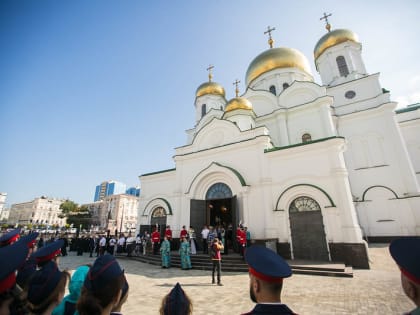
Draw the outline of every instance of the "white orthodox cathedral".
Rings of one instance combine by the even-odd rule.
[[[420,104],[397,110],[387,91],[381,87],[378,73],[370,74],[366,71],[361,52],[362,45],[354,32],[343,29],[331,30],[327,22],[327,32],[314,46],[314,60],[323,84],[314,82],[307,59],[299,50],[283,47],[274,48],[270,34],[270,48],[253,59],[246,72],[246,93],[226,101],[224,87],[212,81],[211,68],[208,81],[197,87],[195,98],[195,126],[187,131],[187,143],[175,149],[175,168],[141,175],[140,179],[142,190],[139,204],[138,223],[143,230],[156,225],[170,225],[176,238],[182,225],[193,226],[198,237],[203,225],[224,225],[226,229],[232,223],[233,229],[242,222],[251,232],[252,242],[274,247],[286,259],[308,259],[320,261],[340,261],[361,268],[369,268],[366,240],[388,240],[393,237],[420,235]]]

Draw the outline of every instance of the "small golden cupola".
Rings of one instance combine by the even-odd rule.
[[[196,93],[196,98],[205,95],[209,94],[223,96],[221,97],[225,97],[225,91],[223,87],[219,84],[215,82],[212,82],[213,75],[212,74],[212,69],[215,67],[211,65],[206,69],[209,71],[209,76],[208,74],[209,81],[202,84],[197,88]]]
[[[327,33],[319,39],[314,49],[314,59],[316,68],[320,75],[323,84],[329,86],[334,86],[349,82],[367,75],[362,56],[362,46],[357,35],[352,31],[345,29],[336,29],[332,31],[328,18],[331,14],[324,13],[324,16],[319,19],[325,19],[325,26]]]
[[[359,43],[359,38],[357,34],[350,30],[344,29],[336,29],[331,32],[331,26],[328,21],[328,17],[332,15],[324,13],[324,15],[321,19],[325,19],[326,24],[325,27],[327,29],[327,33],[321,37],[315,46],[314,51],[314,56],[315,62],[323,52],[329,48],[345,42],[350,41],[355,43]]]
[[[237,80],[232,84],[236,85],[235,91],[236,97],[232,99],[227,103],[225,108],[225,112],[230,112],[239,109],[247,110],[251,110],[252,112],[253,108],[251,102],[247,99],[243,97],[238,97],[239,92],[238,85],[241,81]]]
[[[262,75],[274,69],[289,68],[296,68],[310,75],[311,77],[311,72],[309,63],[306,57],[298,50],[291,48],[283,47],[273,48],[274,41],[271,36],[271,32],[276,29],[268,27],[268,30],[264,33],[269,35],[268,45],[271,47],[257,56],[250,64],[246,73],[246,85],[248,86],[256,79]]]

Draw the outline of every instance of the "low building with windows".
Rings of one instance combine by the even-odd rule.
[[[66,218],[62,216],[62,212],[59,206],[66,200],[62,199],[58,199],[42,196],[40,197],[28,202],[13,204],[10,209],[8,224],[19,225],[24,226],[30,224],[37,227],[37,225],[63,227],[66,223]]]
[[[7,193],[1,192],[0,193],[0,221],[3,222],[7,221],[7,220],[9,216],[9,209],[7,208],[6,207]]]
[[[369,267],[365,240],[383,240],[399,236],[420,235],[420,199],[418,179],[420,171],[419,151],[420,105],[396,111],[396,103],[390,100],[390,93],[381,87],[378,73],[368,74],[362,56],[362,45],[354,31],[341,29],[331,30],[328,23],[327,32],[316,44],[314,50],[314,61],[323,83],[314,82],[307,57],[296,49],[284,47],[274,47],[270,31],[269,48],[252,60],[245,74],[246,92],[228,101],[222,86],[212,81],[211,67],[208,81],[199,86],[195,95],[195,126],[187,131],[186,145],[175,149],[175,168],[141,175],[140,180],[142,188],[138,214],[140,229],[149,229],[156,225],[170,224],[176,236],[183,225],[193,226],[198,236],[204,225],[223,225],[227,231],[226,236],[234,243],[236,225],[245,224],[251,233],[252,242],[272,246],[285,258],[324,261],[342,261],[357,267]]]
[[[137,223],[137,215],[139,199],[137,196],[128,194],[117,194],[115,195],[111,195],[104,197],[101,201],[97,201],[89,204],[84,204],[90,212],[92,216],[92,230],[108,231],[112,234],[135,232]]]

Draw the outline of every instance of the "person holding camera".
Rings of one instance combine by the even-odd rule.
[[[221,250],[225,248],[224,247],[221,241],[216,237],[215,239],[214,237],[212,244],[210,248],[211,252],[212,266],[213,266],[212,271],[212,284],[215,284],[215,272],[217,269],[217,285],[222,286],[221,279]]]

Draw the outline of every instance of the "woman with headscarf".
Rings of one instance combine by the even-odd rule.
[[[179,250],[181,262],[181,269],[185,269],[184,270],[193,268],[192,267],[191,265],[190,252],[190,246],[188,241],[184,235],[181,239],[180,249]]]
[[[69,293],[53,311],[52,315],[73,315],[76,310],[76,304],[79,298],[81,291],[83,285],[87,274],[89,270],[90,266],[86,265],[78,267],[72,276],[69,285]]]

